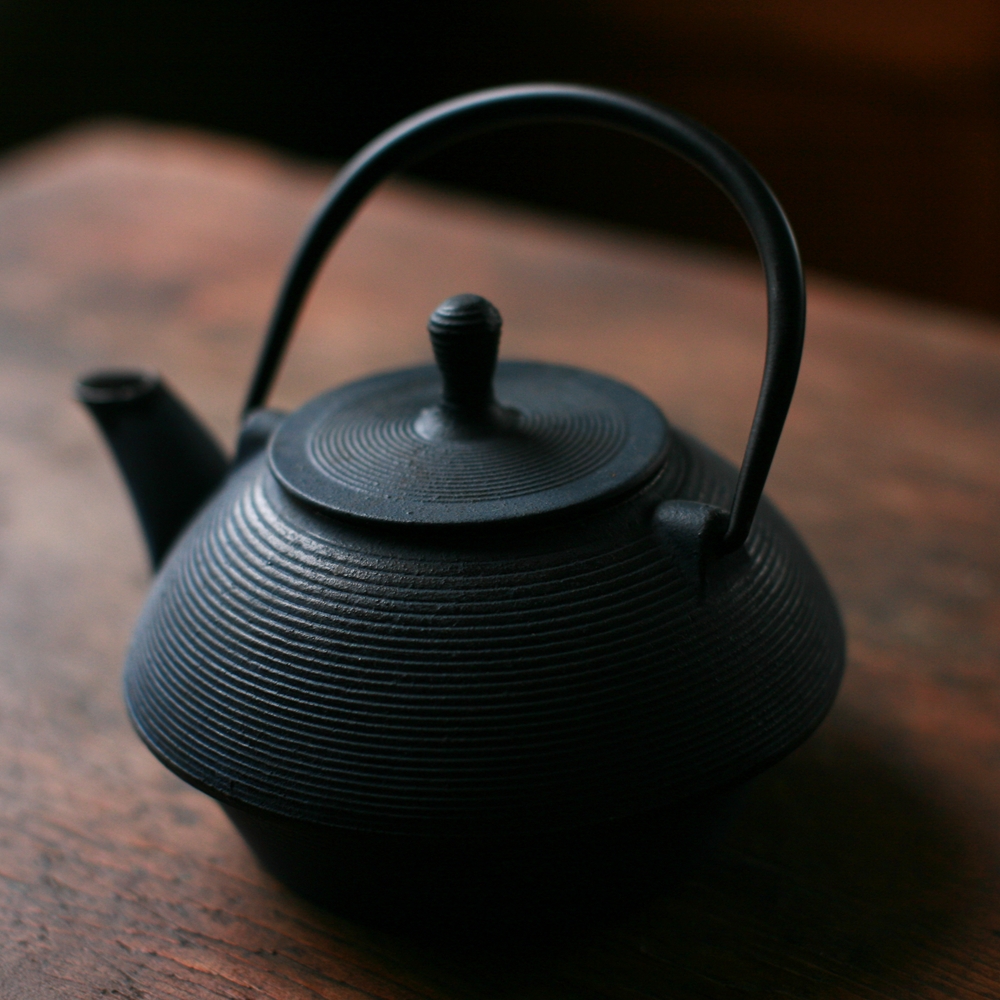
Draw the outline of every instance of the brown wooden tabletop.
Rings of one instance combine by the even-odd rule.
[[[126,720],[119,692],[120,661],[150,578],[137,526],[105,447],[70,393],[75,373],[110,363],[156,367],[228,442],[282,268],[328,175],[231,142],[179,132],[121,126],[82,129],[7,160],[0,177],[0,997],[291,998],[821,998],[1000,998],[1000,329],[981,320],[814,280],[803,374],[768,489],[812,547],[843,604],[851,659],[839,702],[815,738],[758,782],[716,861],[692,882],[628,918],[537,948],[477,948],[397,936],[349,923],[299,900],[261,871],[216,804],[166,772],[139,743]],[[324,271],[281,380],[277,402],[292,407],[322,389],[370,371],[428,359],[425,317],[445,296],[469,290],[491,297],[505,317],[504,354],[568,361],[620,377],[646,391],[671,418],[735,460],[741,455],[762,365],[764,306],[761,280],[751,264],[399,185],[386,189],[364,211]]]

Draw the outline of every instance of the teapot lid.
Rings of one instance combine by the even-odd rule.
[[[575,368],[530,362],[497,363],[501,318],[489,301],[475,295],[458,295],[447,300],[432,314],[428,326],[437,365],[386,373],[319,395],[283,422],[270,445],[270,465],[281,484],[297,498],[330,513],[396,524],[470,524],[513,520],[562,510],[602,500],[640,485],[662,465],[671,440],[668,424],[658,408],[642,394],[614,380]]]

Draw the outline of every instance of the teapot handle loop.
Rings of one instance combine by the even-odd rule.
[[[753,236],[765,272],[768,308],[768,338],[761,388],[720,554],[738,549],[747,539],[789,408],[799,370],[805,327],[805,286],[800,259],[792,230],[774,194],[742,155],[709,130],[685,116],[637,98],[597,88],[557,84],[529,84],[484,90],[441,103],[405,119],[370,142],[341,169],[306,231],[280,293],[245,404],[244,415],[262,406],[273,382],[293,326],[314,277],[331,246],[366,196],[388,175],[445,146],[478,133],[529,122],[554,121],[602,125],[652,141],[682,157],[714,181],[736,206]]]

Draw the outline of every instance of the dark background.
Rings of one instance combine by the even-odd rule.
[[[321,158],[343,158],[384,127],[430,103],[477,87],[535,79],[560,79],[624,88],[668,104],[703,120],[749,156],[779,194],[798,234],[807,265],[930,299],[1000,313],[1000,124],[997,64],[1000,4],[991,0],[825,0],[681,0],[509,0],[503,3],[267,2],[263,0],[90,0],[0,0],[0,148],[10,147],[78,118],[115,114],[194,124],[257,138],[289,151]],[[472,141],[426,162],[419,172],[435,180],[696,240],[751,249],[741,223],[721,196],[690,169],[631,139],[569,126],[522,129]]]

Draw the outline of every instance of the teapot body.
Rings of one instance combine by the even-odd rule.
[[[733,493],[737,471],[696,440],[671,429],[667,462],[650,483],[607,506],[520,524],[388,530],[313,509],[282,489],[263,452],[245,462],[182,537],[160,573],[140,621],[126,667],[125,696],[135,727],[153,752],[183,778],[222,801],[265,863],[314,899],[371,901],[380,871],[391,910],[406,906],[443,855],[452,884],[435,881],[442,905],[475,885],[478,898],[558,898],[567,891],[603,895],[600,885],[652,889],[682,865],[725,811],[732,790],[799,744],[828,712],[843,668],[843,634],[835,604],[815,564],[787,522],[765,500],[745,546],[699,571],[685,560],[657,517],[665,502],[686,500],[718,505]],[[632,846],[608,851],[609,838]]]

